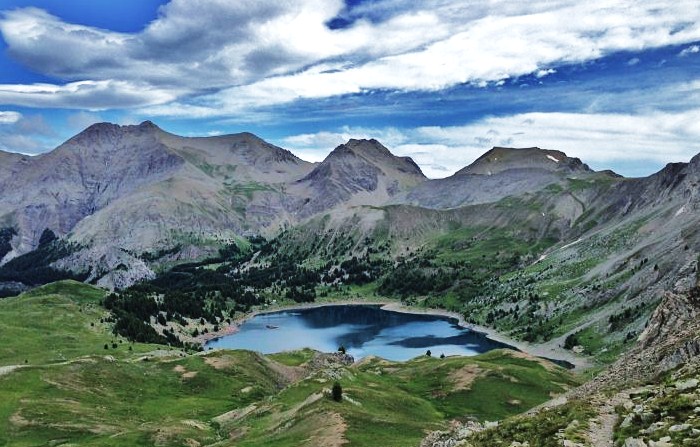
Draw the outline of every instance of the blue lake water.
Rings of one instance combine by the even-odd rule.
[[[207,343],[206,348],[244,349],[268,354],[308,347],[323,352],[335,352],[339,346],[344,346],[349,354],[357,360],[369,355],[378,356],[389,360],[404,361],[424,354],[430,349],[433,356],[448,355],[470,356],[509,346],[489,339],[483,334],[460,327],[455,319],[439,316],[395,312],[381,309],[381,306],[361,305],[337,305],[260,314],[244,322],[237,333],[218,338]]]

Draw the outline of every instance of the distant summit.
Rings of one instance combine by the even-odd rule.
[[[444,179],[426,182],[412,190],[407,197],[408,202],[423,207],[442,209],[477,204],[495,202],[506,197],[536,192],[550,185],[566,183],[567,178],[585,178],[598,174],[577,158],[571,158],[561,151],[542,149],[537,147],[525,148],[516,148],[494,147],[468,166],[460,170],[452,176]],[[602,175],[620,177],[610,171]]]
[[[393,154],[383,145],[378,141],[374,139],[350,139],[347,143],[339,146],[325,159],[329,162],[344,160],[346,161],[353,157],[358,157],[382,170],[385,174],[403,176],[404,173],[407,181],[424,180],[426,178],[418,165],[409,157],[400,157]]]
[[[492,175],[515,169],[540,169],[548,171],[569,172],[592,172],[592,170],[578,158],[571,158],[561,151],[542,149],[537,147],[523,148],[494,147],[483,155],[470,165],[458,171],[455,175]]]

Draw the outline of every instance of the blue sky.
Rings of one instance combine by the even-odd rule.
[[[214,135],[249,130],[314,162],[349,138],[377,138],[398,155],[411,155],[430,177],[444,177],[463,167],[494,145],[547,147],[581,158],[595,169],[611,168],[627,176],[649,175],[670,162],[687,161],[700,151],[700,5],[696,0],[612,1],[553,0],[540,2],[436,0],[299,0],[292,2],[249,0],[121,0],[4,0],[0,6],[0,150],[34,154],[46,152],[97,120],[131,124],[150,119],[168,131],[184,135]]]

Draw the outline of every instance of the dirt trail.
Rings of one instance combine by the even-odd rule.
[[[297,366],[288,366],[274,361],[266,357],[262,357],[268,367],[276,373],[285,384],[292,384],[302,380],[310,373],[306,368]]]
[[[25,367],[24,365],[10,365],[8,366],[1,366],[0,369],[0,376],[2,376],[10,373],[18,369]]]
[[[341,447],[348,442],[344,436],[348,426],[342,416],[337,413],[332,413],[322,418],[321,427],[313,433],[307,444],[310,447]]]
[[[595,397],[594,406],[598,408],[598,415],[589,421],[589,427],[585,435],[593,447],[612,447],[614,444],[613,439],[614,429],[618,419],[615,407],[630,401],[629,392],[621,392],[611,397],[601,396]]]

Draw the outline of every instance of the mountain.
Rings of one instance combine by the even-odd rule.
[[[247,232],[256,234],[288,220],[286,208],[293,207],[293,201],[284,194],[282,185],[299,179],[311,171],[312,165],[299,159],[287,151],[269,144],[249,133],[207,138],[185,138],[166,133],[149,121],[136,126],[122,126],[106,123],[95,124],[46,155],[27,157],[5,154],[9,161],[0,172],[0,227],[16,229],[11,251],[4,256],[3,262],[35,249],[44,230],[49,229],[83,248],[68,264],[97,272],[108,272],[120,265],[135,266],[136,272],[123,280],[129,281],[151,275],[150,269],[133,255],[181,245],[183,250],[178,256],[193,258],[207,254],[206,247],[212,241],[220,243]]]
[[[423,173],[413,160],[408,157],[396,157],[389,150],[376,140],[359,140],[351,139],[348,143],[338,146],[312,172],[295,184],[292,190],[297,191],[299,195],[306,196],[305,202],[300,212],[301,216],[308,217],[335,207],[340,204],[361,205],[382,205],[401,192],[409,190],[427,180]]]
[[[592,172],[589,167],[576,158],[570,158],[565,153],[554,150],[541,149],[537,147],[517,149],[501,147],[494,147],[468,166],[458,171],[455,175],[496,175],[505,171],[520,170],[537,170],[551,172],[559,172],[571,175]]]
[[[15,226],[18,231],[18,241],[13,245],[16,253],[22,253],[36,247],[43,230],[49,228],[59,234],[64,235],[73,230],[79,222],[118,199],[149,185],[161,181],[171,175],[182,166],[183,160],[156,140],[154,132],[150,126],[138,126],[123,130],[118,125],[98,124],[91,127],[48,154],[17,159],[0,181],[2,186],[2,198],[0,202],[0,220],[7,226]]]
[[[429,181],[410,191],[406,197],[405,202],[424,207],[440,209],[452,208],[474,204],[494,202],[506,197],[535,192],[551,185],[560,185],[568,179],[588,179],[598,176],[620,177],[608,172],[596,173],[578,159],[567,157],[563,152],[534,148],[526,148],[522,149],[495,147],[480,157],[470,165],[460,170],[452,176],[445,179]]]

